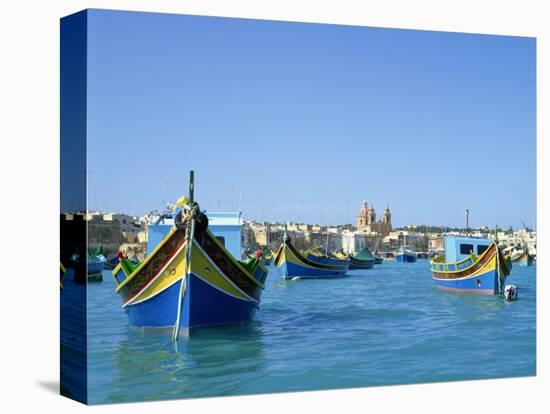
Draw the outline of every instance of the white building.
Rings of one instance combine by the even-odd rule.
[[[371,233],[363,231],[355,231],[348,229],[344,229],[341,234],[341,239],[342,249],[344,253],[348,254],[353,255],[357,253],[367,246],[371,249],[374,249],[381,236]]]
[[[529,231],[522,229],[523,230],[516,231],[512,233],[500,232],[497,233],[498,243],[507,247],[517,246],[519,245],[521,246],[525,244],[529,250],[529,253],[536,256],[536,231]],[[494,239],[494,233],[490,236]]]

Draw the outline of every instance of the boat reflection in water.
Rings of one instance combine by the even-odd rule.
[[[229,325],[196,329],[187,341],[180,341],[176,344],[178,352],[174,352],[174,345],[165,334],[154,334],[150,331],[144,332],[136,328],[130,328],[127,339],[120,342],[114,353],[116,374],[108,378],[104,378],[105,383],[93,385],[98,388],[92,393],[99,401],[113,402],[186,398],[231,395],[239,395],[250,393],[253,385],[267,368],[264,351],[263,331],[259,322],[240,325]],[[146,372],[146,382],[142,381]],[[149,395],[147,390],[154,390]]]

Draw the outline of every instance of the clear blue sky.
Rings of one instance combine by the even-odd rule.
[[[455,226],[464,225],[465,208],[470,208],[472,225],[528,226],[535,226],[536,191],[535,162],[536,153],[535,38],[495,36],[328,25],[92,10],[89,14],[88,85],[88,148],[89,208],[143,215],[187,191],[188,169],[196,170],[196,197],[202,207],[211,210],[237,210],[242,187],[242,209],[246,219],[303,221],[313,223],[353,223],[364,199],[374,204],[379,216],[387,202],[392,210],[394,226],[410,223]]]

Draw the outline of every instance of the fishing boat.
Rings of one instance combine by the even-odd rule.
[[[162,219],[174,220],[170,227],[160,221],[149,227],[152,239],[161,235],[166,227],[170,228],[141,263],[135,266],[124,260],[112,271],[116,286],[115,291],[122,297],[122,307],[126,310],[131,325],[146,328],[172,328],[175,341],[180,332],[189,333],[195,328],[214,325],[252,321],[260,304],[261,295],[268,272],[257,258],[244,262],[238,261],[226,248],[228,241],[224,236],[213,234],[209,228],[209,218],[193,200],[193,174],[191,174],[189,200],[185,197],[179,200],[173,215]],[[238,241],[237,252],[241,251],[239,232]]]
[[[511,251],[510,255],[510,259],[514,265],[523,266],[531,266],[533,263],[533,256],[529,253],[528,248],[525,246],[521,248],[515,248]]]
[[[322,264],[327,264],[335,266],[349,266],[349,262],[348,258],[340,258],[329,252],[320,247],[309,249],[302,255],[313,261]]]
[[[103,262],[104,264],[104,269],[112,270],[118,264],[119,260],[120,259],[116,256],[112,257],[113,258],[108,259],[104,252],[103,246],[101,246],[93,252],[97,258],[99,260]]]
[[[416,253],[413,252],[410,246],[404,245],[403,244],[398,251],[394,252],[395,259],[396,261],[409,263],[416,262],[417,258]]]
[[[363,249],[354,255],[349,257],[350,264],[349,268],[350,270],[355,269],[368,269],[373,267],[375,263],[375,259],[368,248],[369,247],[364,247]]]
[[[316,253],[312,250],[301,253],[294,247],[289,237],[285,232],[281,246],[279,248],[274,260],[274,265],[282,272],[284,279],[303,278],[334,278],[347,276],[347,271],[349,267],[349,260],[336,259],[328,256],[324,256]]]
[[[76,283],[98,282],[103,280],[102,273],[104,266],[104,262],[94,254],[96,253],[87,248],[87,256],[85,257],[77,253],[72,256],[68,267],[72,268],[74,272],[74,279]]]
[[[394,252],[394,256],[396,261],[400,262],[409,263],[416,262],[417,257],[416,253],[412,250],[411,246],[406,245],[406,233],[403,233],[403,244],[399,249],[398,251]]]
[[[444,236],[445,253],[431,261],[432,277],[437,287],[444,290],[468,293],[495,294],[503,292],[505,279],[510,273],[512,265],[510,258],[505,258],[501,250],[493,240],[486,238],[478,238],[462,236]]]
[[[376,252],[373,254],[374,260],[374,264],[382,264],[384,260],[384,258]]]

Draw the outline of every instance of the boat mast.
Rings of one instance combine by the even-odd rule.
[[[329,227],[327,224],[327,228],[326,230],[327,234],[325,250],[325,255],[328,256],[329,237]]]
[[[466,236],[469,237],[469,209],[466,209]]]
[[[334,191],[335,183],[334,174],[332,175],[331,190],[331,194],[329,208],[329,212],[328,217],[330,217],[331,209],[332,211],[332,200],[334,196]],[[327,236],[325,250],[325,254],[328,258],[329,237],[329,225],[327,222],[326,232],[327,230]],[[327,221],[330,222],[330,219]]]
[[[186,257],[184,273],[182,277],[178,299],[177,312],[175,325],[174,323],[172,338],[175,343],[178,339],[183,302],[187,288],[187,278],[190,272],[190,267],[192,248],[195,230],[195,221],[193,213],[194,205],[194,170],[191,169],[189,179],[189,191],[190,221],[186,230],[185,239],[185,243],[187,244],[186,251]],[[183,205],[182,209],[186,207]]]

